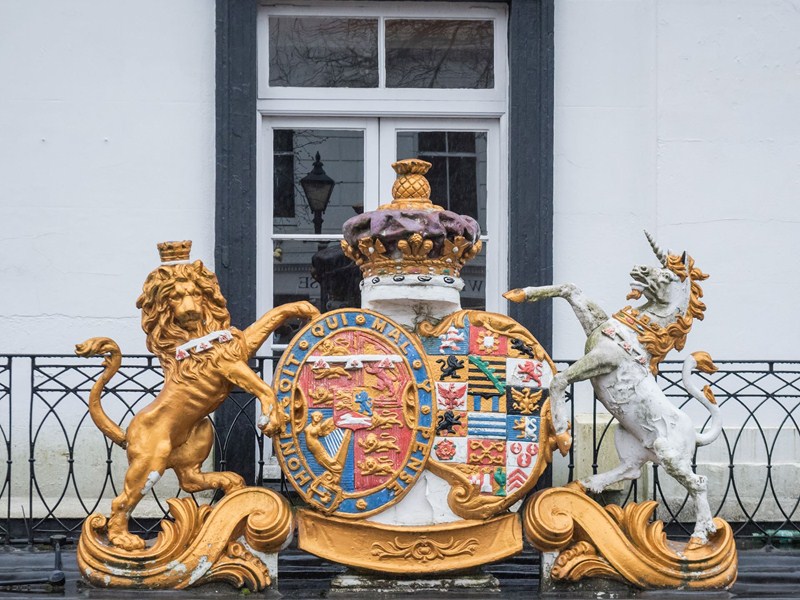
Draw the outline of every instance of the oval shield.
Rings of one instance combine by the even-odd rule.
[[[549,412],[549,385],[557,369],[544,349],[527,329],[507,316],[474,310],[464,310],[451,315],[435,325],[423,323],[418,327],[430,366],[438,407],[434,443],[428,468],[452,484],[451,504],[458,515],[464,518],[479,518],[498,513],[524,497],[533,487],[551,459],[554,441]]]
[[[298,333],[284,353],[275,371],[274,387],[287,424],[273,444],[283,471],[294,487],[308,504],[328,514],[360,518],[379,512],[397,502],[416,481],[426,462],[432,446],[435,408],[427,363],[420,342],[388,318],[367,310],[342,309],[319,316]]]

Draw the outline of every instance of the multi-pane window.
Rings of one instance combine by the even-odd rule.
[[[361,271],[340,252],[341,227],[346,220],[361,211],[372,211],[389,201],[395,175],[390,166],[395,160],[417,156],[434,164],[428,174],[434,202],[452,211],[476,217],[482,229],[483,251],[460,271],[465,287],[461,295],[462,306],[504,312],[507,256],[505,183],[506,177],[507,7],[501,2],[334,2],[318,0],[261,0],[259,23],[259,75],[257,107],[261,132],[259,154],[258,261],[258,308],[263,311],[289,301],[309,300],[323,311],[360,304]],[[324,212],[312,210],[301,180],[313,172],[317,152],[324,172],[335,184]],[[303,323],[285,322],[262,352],[281,351]],[[280,472],[274,460],[266,466],[272,477]]]
[[[357,5],[309,0],[265,0],[259,22],[259,109],[263,143],[260,149],[259,304],[261,309],[300,299],[309,300],[323,311],[360,304],[360,272],[339,250],[343,222],[361,211],[372,211],[391,200],[391,189],[395,176],[390,164],[398,159],[419,157],[433,164],[427,175],[433,202],[457,213],[470,215],[480,223],[484,250],[460,272],[466,288],[461,292],[462,306],[503,312],[506,306],[500,294],[506,284],[505,150],[507,69],[506,52],[506,7],[499,3],[361,2]],[[314,171],[317,152],[322,172],[333,181],[333,190],[324,211],[314,210],[301,182]],[[272,337],[274,350],[289,342],[300,323],[289,323]]]
[[[381,19],[304,16],[270,16],[268,24],[269,36],[269,86],[274,87],[391,88],[449,89],[488,89],[494,87],[494,20],[439,19]]]

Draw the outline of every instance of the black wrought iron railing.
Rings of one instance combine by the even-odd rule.
[[[76,537],[86,516],[94,512],[107,512],[121,485],[127,463],[123,450],[109,442],[95,427],[88,414],[88,393],[102,370],[98,360],[86,360],[74,356],[0,355],[0,451],[5,453],[5,471],[0,470],[0,535],[5,543],[44,541],[53,533]],[[714,375],[695,374],[713,386],[726,424],[721,439],[695,453],[695,469],[709,475],[712,510],[734,523],[738,537],[754,537],[766,544],[800,535],[800,486],[800,362],[745,362],[719,361],[720,370]],[[554,483],[580,478],[614,465],[613,424],[594,400],[588,383],[569,388],[575,444],[566,461],[554,467]],[[102,404],[110,417],[125,427],[134,414],[150,402],[162,385],[161,368],[152,356],[129,356],[106,388]],[[609,493],[613,502],[659,500],[657,516],[666,522],[671,535],[689,536],[694,513],[684,490],[654,466],[639,480]],[[234,419],[228,419],[225,430],[216,430],[215,459],[217,467],[225,470],[229,456],[241,446],[241,422],[255,441],[253,480],[248,483],[261,484],[267,474],[278,472],[271,458],[271,445],[256,428],[257,408],[254,397],[235,392],[227,401],[233,408]],[[131,529],[148,536],[168,512],[164,498],[183,495],[170,471],[137,508]],[[681,362],[664,362],[658,380],[667,395],[691,414],[698,429],[708,424],[708,413],[684,391],[681,382]],[[271,358],[258,358],[253,369],[268,380],[272,366]],[[211,494],[197,494],[198,501],[213,501]]]
[[[5,499],[6,514],[10,516],[11,508],[11,483],[12,449],[11,409],[12,403],[11,394],[12,372],[12,362],[10,356],[0,356],[0,447],[5,454],[5,472],[2,478],[2,486],[0,490],[0,499]],[[8,540],[10,530],[8,517],[0,527],[0,532]]]
[[[692,459],[693,470],[708,476],[710,504],[713,512],[732,523],[737,538],[749,537],[770,544],[800,539],[800,440],[800,361],[715,361],[720,368],[715,374],[693,373],[702,387],[709,383],[716,396],[724,422],[722,434],[713,444],[696,449]],[[671,535],[687,538],[692,533],[694,512],[688,493],[656,464],[639,479],[628,483],[616,493],[607,495],[615,502],[623,503],[651,499],[659,501],[656,516],[665,522]],[[579,438],[568,456],[567,481],[604,471],[601,458],[605,451],[604,446],[613,446],[613,430],[616,424],[589,392],[588,397],[573,386],[568,392],[571,402],[572,423],[580,422],[581,413],[589,420],[591,435],[591,472],[578,473],[576,458],[581,451]],[[681,381],[682,361],[663,362],[657,379],[666,396],[691,416],[697,429],[702,430],[709,426],[710,414],[686,392]]]
[[[67,355],[0,355],[0,434],[6,454],[6,469],[0,496],[5,515],[0,512],[0,533],[6,543],[45,540],[52,534],[78,535],[84,518],[94,512],[108,513],[110,501],[119,493],[127,463],[124,450],[113,444],[98,431],[88,414],[88,399],[91,388],[103,369],[98,360],[91,361]],[[104,389],[103,407],[110,417],[125,428],[136,413],[153,399],[163,384],[162,370],[153,356],[126,356],[118,372]],[[269,455],[269,446],[256,427],[256,403],[254,397],[235,391],[225,400],[235,411],[225,430],[215,429],[215,455],[209,458],[208,467],[226,468],[228,455],[242,441],[237,437],[238,421],[244,421],[246,431],[255,438],[253,461],[256,465],[255,476],[250,484],[261,484]],[[184,495],[169,471],[160,484],[149,493],[131,523],[132,530],[144,535],[151,534],[168,511],[164,498]],[[269,358],[257,358],[253,369],[261,376],[272,366]],[[199,494],[198,501],[214,501],[212,494]]]

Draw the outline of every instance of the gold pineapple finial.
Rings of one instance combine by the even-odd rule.
[[[170,241],[158,243],[157,246],[162,264],[166,264],[185,261],[189,260],[192,243],[191,239],[182,241]]]
[[[434,204],[430,199],[431,187],[425,175],[432,166],[429,162],[415,158],[399,160],[391,165],[397,176],[392,188],[393,201],[389,204],[380,206],[379,209],[396,209],[400,208],[409,209],[443,210],[443,208]]]

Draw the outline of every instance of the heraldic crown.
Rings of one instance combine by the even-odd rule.
[[[164,263],[183,262],[189,260],[192,244],[192,240],[186,240],[182,241],[170,241],[158,243],[157,246],[161,262]]]
[[[409,275],[458,277],[464,264],[481,251],[480,227],[472,217],[455,213],[433,203],[430,198],[431,188],[425,176],[432,164],[421,159],[406,159],[391,164],[398,176],[392,188],[393,202],[379,206],[378,210],[358,215],[348,220],[343,227],[344,238],[341,243],[344,253],[360,267],[364,278],[389,275]]]

